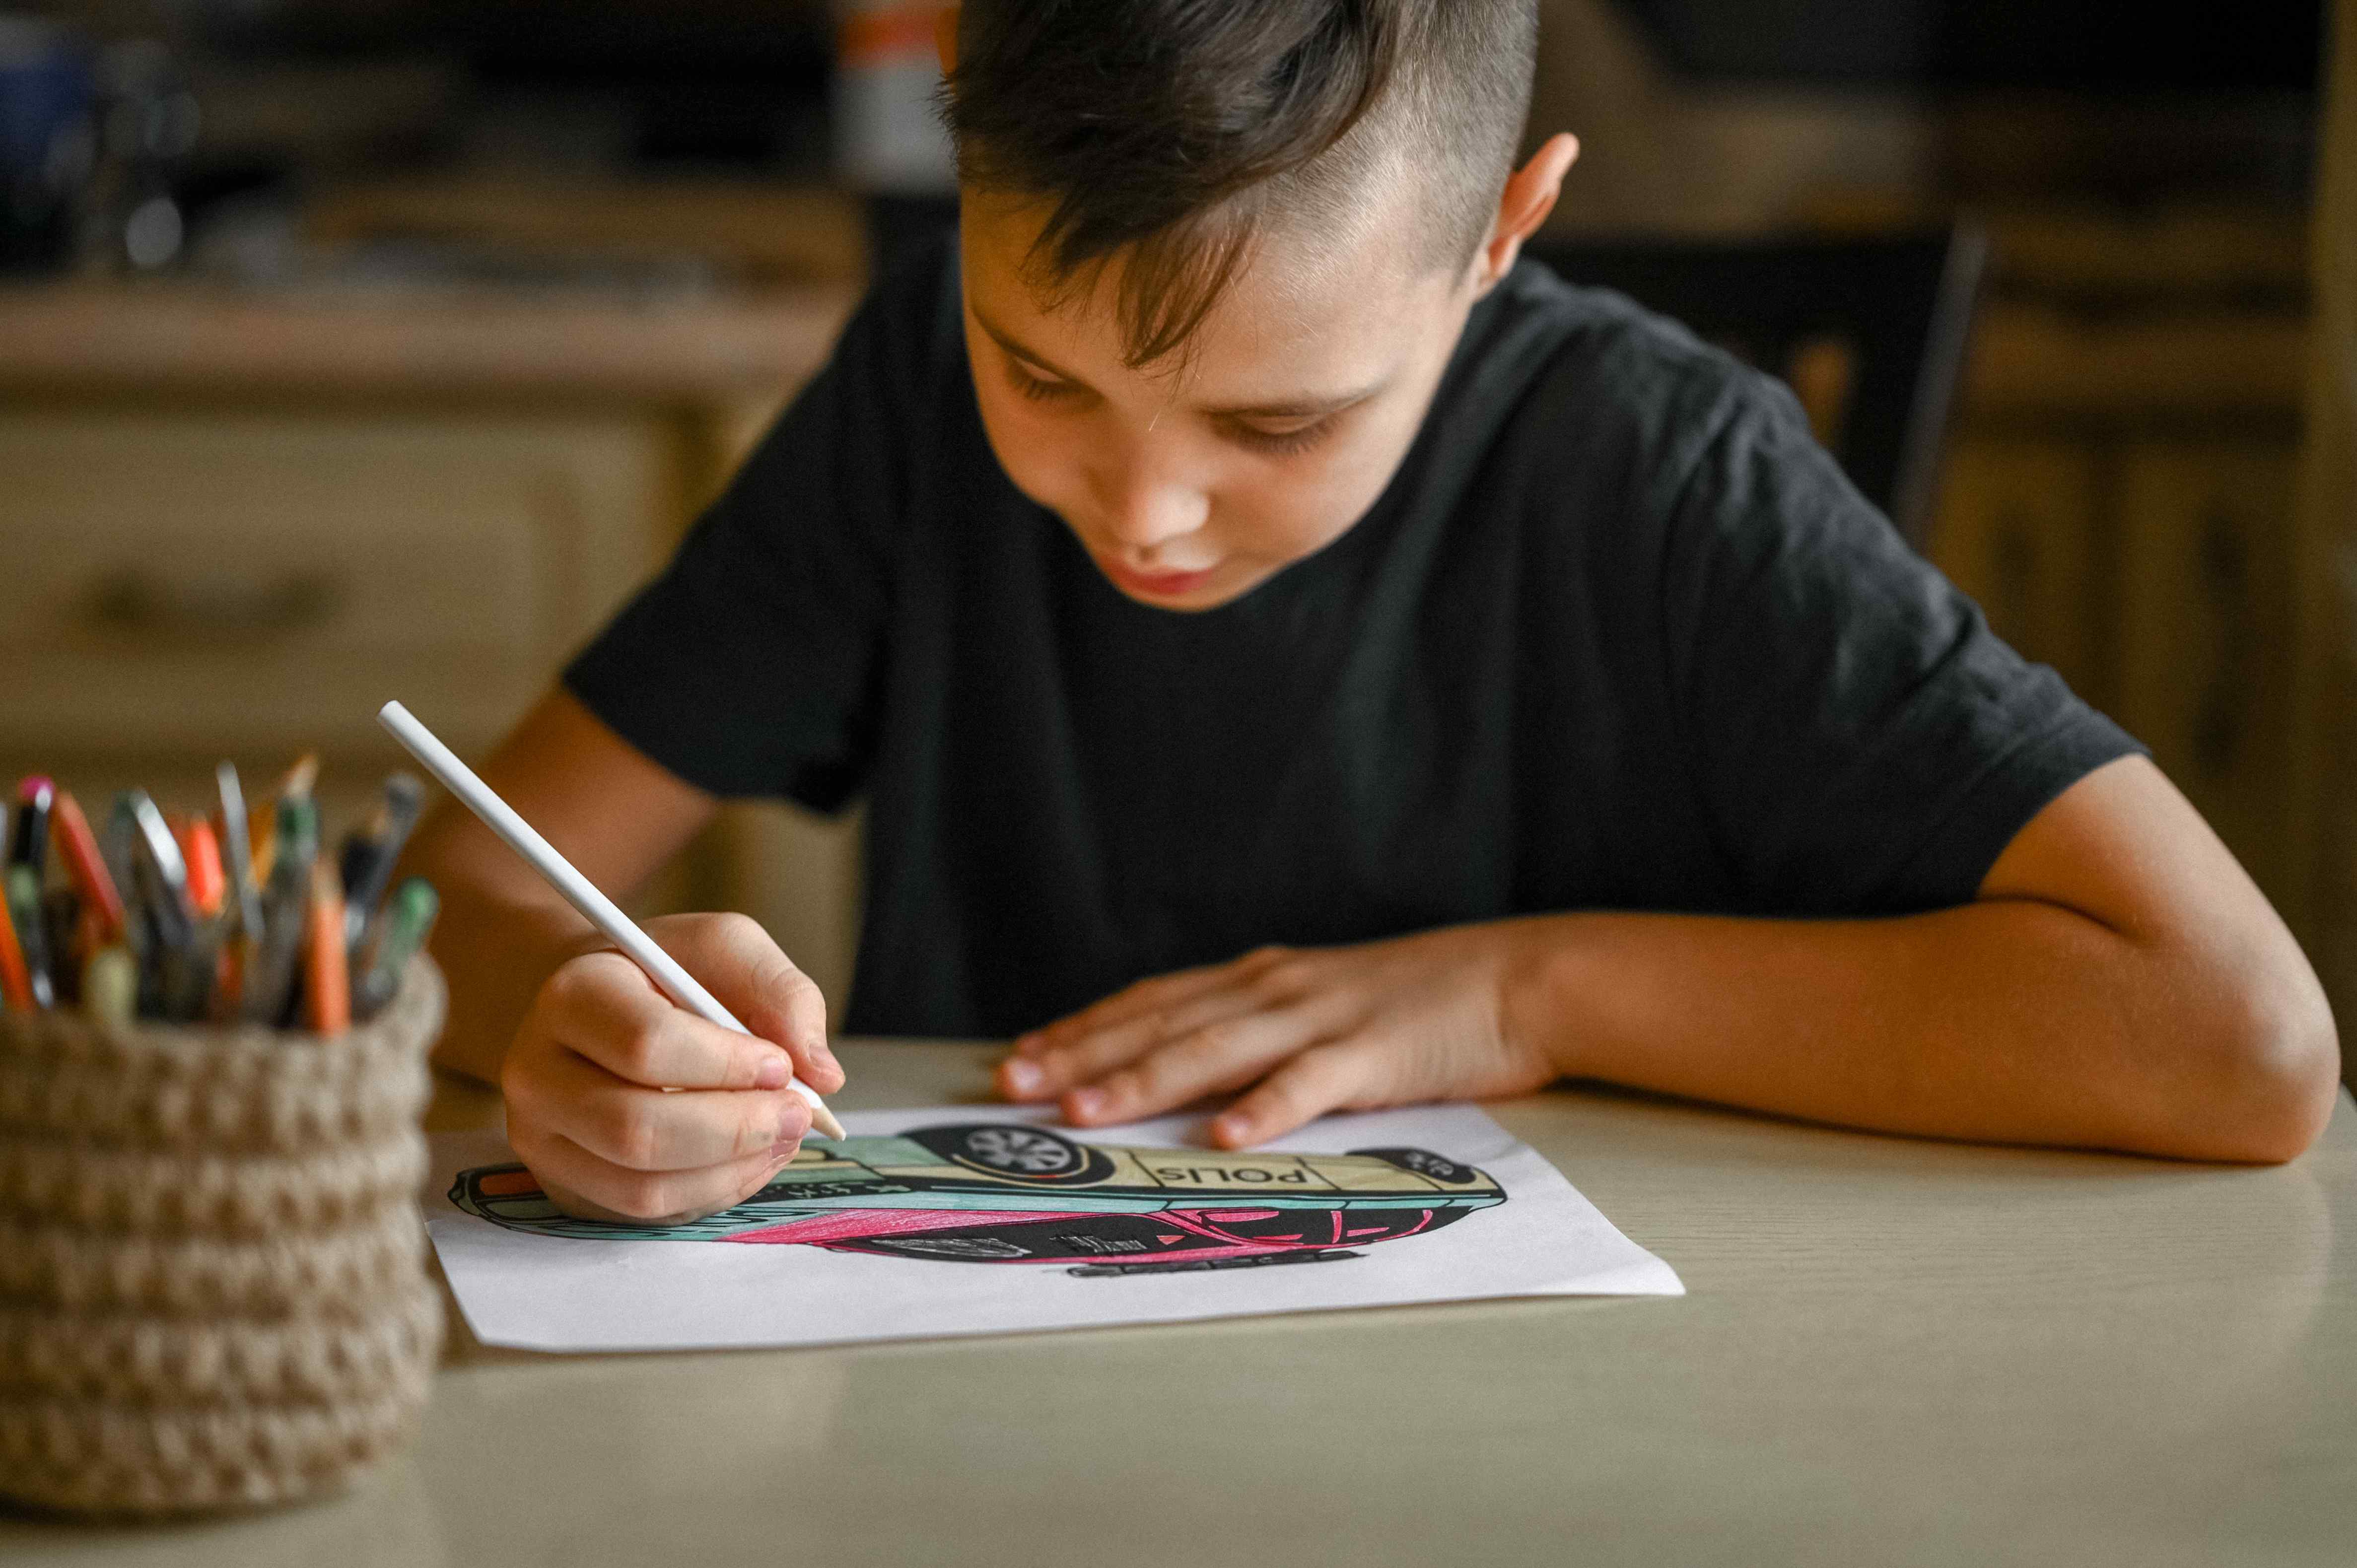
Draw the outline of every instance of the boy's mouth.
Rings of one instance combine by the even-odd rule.
[[[1218,572],[1216,567],[1187,572],[1145,573],[1123,566],[1118,563],[1099,555],[1098,562],[1101,568],[1119,587],[1139,597],[1161,599],[1182,598],[1209,584]]]

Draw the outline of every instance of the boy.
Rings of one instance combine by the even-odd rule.
[[[1097,1126],[1239,1090],[1212,1130],[1230,1147],[1272,1138],[1329,1109],[1524,1091],[1575,1075],[1895,1132],[2265,1162],[2298,1154],[2330,1113],[2338,1044],[2316,980],[2273,910],[2135,743],[2010,651],[1845,483],[1782,391],[1652,317],[1517,262],[1577,151],[1566,135],[1512,167],[1532,78],[1535,0],[972,1],[942,30],[963,203],[959,247],[883,280],[815,380],[657,582],[586,651],[484,772],[602,886],[640,883],[733,794],[868,800],[867,902],[849,1031],[1017,1037],[1000,1088]],[[807,1127],[787,1074],[834,1090],[823,1000],[749,920],[698,915],[651,928],[755,1033],[733,1037],[671,1007],[468,818],[445,811],[412,858],[446,893],[437,949],[454,986],[445,1061],[503,1083],[516,1151],[576,1213],[643,1219],[706,1213],[758,1190]]]

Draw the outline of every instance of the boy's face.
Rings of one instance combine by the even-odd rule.
[[[968,190],[962,204],[966,334],[980,411],[997,459],[1023,494],[1060,515],[1116,588],[1137,602],[1172,610],[1200,611],[1229,603],[1347,532],[1381,494],[1413,441],[1482,282],[1478,267],[1442,272],[1412,264],[1415,214],[1405,180],[1345,231],[1311,240],[1270,236],[1180,353],[1136,370],[1124,365],[1108,276],[1094,295],[1048,310],[1021,274],[1039,219],[1035,208]]]

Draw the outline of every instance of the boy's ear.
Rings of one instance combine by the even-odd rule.
[[[1489,238],[1476,254],[1473,280],[1477,295],[1485,293],[1511,270],[1524,241],[1542,225],[1556,203],[1564,178],[1578,156],[1579,143],[1570,133],[1559,133],[1546,141],[1508,180],[1501,194],[1499,212]]]
[[[946,78],[953,72],[957,62],[957,36],[962,5],[952,4],[940,6],[935,16],[935,39],[942,73]]]

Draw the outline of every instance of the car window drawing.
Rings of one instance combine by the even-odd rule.
[[[1101,1277],[1339,1261],[1361,1256],[1358,1248],[1424,1235],[1507,1200],[1504,1189],[1485,1172],[1425,1148],[1368,1148],[1343,1155],[1144,1147],[1082,1143],[1044,1127],[1012,1123],[958,1123],[912,1128],[896,1135],[809,1141],[761,1191],[731,1209],[678,1226],[653,1226],[575,1219],[559,1211],[522,1165],[506,1164],[461,1170],[448,1195],[456,1208],[509,1230],[571,1239],[699,1240],[811,1246],[832,1251],[944,1262],[1061,1265],[1076,1276]]]

